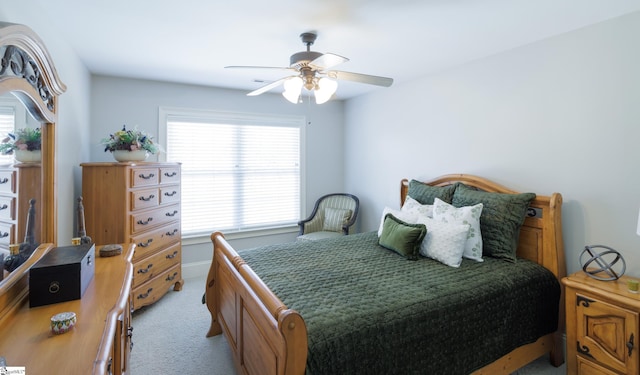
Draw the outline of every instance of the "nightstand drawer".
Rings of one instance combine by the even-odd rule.
[[[15,224],[13,223],[0,222],[0,245],[8,249],[9,245],[18,241],[15,237]]]

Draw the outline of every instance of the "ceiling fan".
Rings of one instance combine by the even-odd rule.
[[[249,96],[256,96],[268,91],[282,84],[284,88],[283,96],[294,104],[299,102],[302,88],[313,91],[317,104],[321,104],[329,100],[338,88],[337,80],[344,80],[387,87],[391,86],[394,79],[390,78],[329,69],[339,64],[349,61],[349,59],[332,53],[322,53],[310,50],[310,46],[316,41],[317,34],[313,32],[307,32],[300,35],[302,41],[307,47],[306,51],[298,52],[290,56],[290,67],[240,66],[228,66],[224,68],[277,69],[291,71],[292,75],[281,78],[257,89],[247,94]]]

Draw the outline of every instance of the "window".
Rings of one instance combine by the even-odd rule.
[[[14,133],[15,129],[27,127],[28,123],[25,110],[21,102],[20,102],[15,98],[6,96],[4,97],[0,97],[0,142],[6,137],[8,133]],[[10,164],[14,162],[14,154],[4,155],[0,154],[0,164]],[[31,127],[39,127],[38,123]]]
[[[300,217],[302,183],[301,172],[304,117],[297,117],[160,108],[160,134],[166,138],[157,140],[166,148],[166,161],[182,163],[182,231],[184,236],[210,235],[213,231],[237,232],[295,226]]]

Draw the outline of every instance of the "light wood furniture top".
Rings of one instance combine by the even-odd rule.
[[[0,318],[0,355],[5,356],[8,366],[26,366],[26,374],[103,374],[110,373],[119,374],[125,372],[128,368],[130,313],[128,306],[133,269],[131,262],[135,246],[131,244],[123,246],[123,253],[117,256],[104,258],[99,257],[100,246],[96,246],[96,254],[95,275],[81,299],[44,306],[28,308],[28,294],[22,293],[16,308],[9,311],[2,311]],[[66,333],[56,336],[50,332],[50,318],[59,312],[75,311],[78,320],[76,326]],[[19,287],[19,283],[7,289],[0,289],[2,296],[13,293],[15,288]],[[28,266],[22,280],[28,276]]]
[[[303,317],[294,310],[288,309],[243,260],[224,238],[220,232],[211,234],[213,246],[213,258],[206,284],[206,303],[213,319],[207,337],[224,333],[230,345],[237,371],[243,374],[257,374],[298,375],[304,374],[307,356],[307,332]],[[550,270],[560,281],[566,273],[561,221],[562,196],[556,192],[549,196],[537,196],[530,206],[536,214],[526,218],[520,233],[518,256],[534,261]],[[559,329],[555,332],[542,337],[535,342],[518,348],[473,374],[508,374],[549,352],[552,365],[559,366],[564,362],[562,336],[564,329],[564,309],[560,303]],[[447,175],[426,183],[431,185],[440,186],[461,182],[488,192],[511,193],[517,192],[480,177],[462,174]],[[408,189],[408,181],[404,179],[401,183],[401,202],[403,202]]]
[[[37,214],[41,219],[40,239],[42,243],[56,243],[57,233],[57,195],[55,146],[56,142],[56,125],[58,114],[58,97],[66,91],[66,87],[61,81],[45,45],[34,31],[23,25],[0,22],[0,53],[3,58],[19,67],[25,68],[16,70],[4,67],[0,71],[0,95],[10,93],[16,96],[25,106],[27,110],[40,124],[42,136],[41,151],[42,155],[41,168],[41,175],[40,210]]]
[[[640,294],[628,292],[627,281],[632,278],[625,276],[615,281],[602,281],[591,278],[585,272],[579,271],[562,280],[566,290],[566,305],[567,371],[569,375],[580,374],[600,375],[627,374],[640,375],[640,321]]]
[[[82,186],[86,228],[87,234],[98,244],[130,242],[137,245],[133,258],[134,268],[132,303],[134,309],[154,303],[173,286],[174,290],[181,290],[183,283],[181,272],[181,187],[180,163],[166,163],[144,162],[142,163],[82,163]]]

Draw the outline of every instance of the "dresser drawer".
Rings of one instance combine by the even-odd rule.
[[[2,170],[0,173],[0,193],[7,193],[12,194],[16,193],[16,172],[13,170]]]
[[[180,264],[176,264],[176,265],[165,271],[149,281],[133,289],[132,296],[134,310],[144,306],[149,305],[157,301],[160,297],[166,293],[170,286],[182,280],[181,275],[181,268]]]
[[[180,183],[180,167],[160,167],[160,184]]]
[[[0,220],[15,220],[16,217],[15,212],[16,208],[15,207],[16,199],[13,197],[4,196],[0,196]],[[26,218],[26,214],[24,212],[25,216]]]
[[[131,210],[136,210],[146,208],[155,207],[159,205],[160,198],[160,194],[158,189],[147,189],[143,190],[136,190],[130,192],[131,196]]]
[[[167,269],[180,262],[181,256],[181,248],[180,244],[176,244],[141,261],[134,264],[134,271],[133,286],[134,288],[153,278]]]
[[[132,234],[137,234],[155,227],[174,221],[179,221],[180,217],[180,204],[175,204],[169,206],[163,207],[153,210],[149,210],[133,214],[130,216],[131,220],[131,224]]]
[[[16,227],[14,223],[0,222],[0,245],[7,248],[10,244],[17,243],[16,234],[15,229]]]
[[[157,185],[159,181],[159,168],[131,168],[131,187],[136,187],[153,185]]]
[[[137,244],[133,258],[134,263],[156,252],[160,249],[166,246],[179,241],[181,237],[180,228],[180,222],[174,222],[172,223],[161,227],[148,232],[145,232],[139,235],[131,237],[131,242]]]
[[[160,204],[168,204],[176,202],[180,202],[181,197],[179,184],[174,186],[164,187],[160,188]]]

